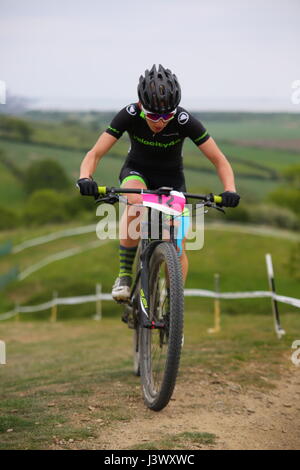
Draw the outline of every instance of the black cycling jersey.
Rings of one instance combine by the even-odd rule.
[[[116,138],[119,139],[126,130],[129,135],[131,144],[126,161],[124,165],[138,170],[145,174],[148,172],[155,172],[163,174],[182,172],[183,166],[182,149],[184,140],[187,136],[198,146],[208,140],[210,136],[202,124],[182,107],[177,107],[177,111],[174,117],[160,133],[153,133],[146,122],[145,116],[139,107],[137,102],[127,106],[120,111],[113,119],[106,132]]]

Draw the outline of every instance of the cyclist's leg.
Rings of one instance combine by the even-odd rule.
[[[131,206],[131,204],[142,204],[142,199],[141,195],[137,194],[128,194],[127,197],[128,202],[122,215],[120,223],[120,244],[123,246],[128,248],[137,246],[139,242],[139,237],[136,236],[139,232],[139,224],[134,225],[133,222],[140,218],[142,214],[142,207]],[[142,189],[147,189],[146,182],[142,177],[138,179],[132,175],[127,177],[123,180],[121,185],[123,188]],[[134,229],[136,226],[136,234]]]
[[[185,238],[182,242],[182,252],[180,256],[180,260],[182,268],[183,282],[184,284],[185,282],[187,277],[188,271],[188,259],[185,248]]]
[[[187,232],[188,232],[191,220],[190,215],[189,209],[186,207],[184,210],[183,214],[180,218],[178,229],[177,240],[177,249],[181,264],[182,268],[183,282],[185,283],[188,271],[188,260],[185,248],[185,244]]]
[[[119,258],[119,274],[114,284],[112,291],[112,296],[115,300],[124,301],[128,300],[130,296],[130,290],[132,279],[132,268],[139,240],[139,225],[138,220],[142,211],[134,206],[126,205],[120,221],[120,235]],[[146,183],[142,176],[137,174],[131,175],[130,173],[130,169],[126,169],[120,173],[120,182],[122,187],[126,188],[147,189]],[[137,204],[141,203],[141,196],[137,194],[128,194],[127,200],[129,204]],[[134,225],[136,229],[134,235],[132,233],[133,231],[132,226],[133,222],[137,222]]]

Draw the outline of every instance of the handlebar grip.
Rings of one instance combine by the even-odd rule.
[[[217,204],[221,204],[222,202],[222,196],[214,195],[214,202]]]
[[[107,191],[107,187],[105,186],[98,186],[98,191],[100,196],[102,196],[106,195]]]

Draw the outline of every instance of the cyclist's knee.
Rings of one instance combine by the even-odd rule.
[[[142,181],[133,179],[129,181],[127,181],[122,184],[122,188],[141,189],[147,189],[147,187]],[[126,196],[128,201],[128,204],[141,204],[142,202],[142,196],[139,194],[128,194],[124,196]]]

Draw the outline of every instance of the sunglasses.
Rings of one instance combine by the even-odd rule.
[[[169,121],[175,116],[177,109],[169,113],[164,114],[152,113],[144,109],[142,105],[142,110],[147,118],[152,121],[154,122],[158,122],[161,118],[164,122],[168,122]]]

